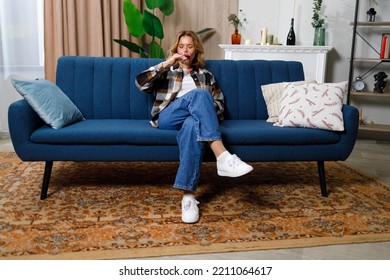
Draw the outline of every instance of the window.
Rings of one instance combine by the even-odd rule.
[[[9,105],[16,100],[21,98],[12,87],[10,80],[13,77],[32,79],[39,77],[43,77],[44,73],[43,17],[43,0],[0,0],[0,97],[0,131],[8,131],[8,125],[7,114]]]

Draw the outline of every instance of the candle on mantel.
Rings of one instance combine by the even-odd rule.
[[[267,27],[263,27],[261,33],[261,45],[266,45],[267,39]]]
[[[245,45],[252,45],[252,40],[250,39],[246,39],[245,41]]]

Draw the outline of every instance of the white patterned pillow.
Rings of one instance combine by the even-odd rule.
[[[345,91],[346,93],[347,82],[340,83],[309,84],[299,85],[288,85],[283,92],[277,125],[282,126],[303,127],[325,129],[335,131],[343,131],[344,127],[342,109]]]
[[[265,102],[267,107],[268,117],[267,122],[277,122],[280,109],[280,103],[282,98],[282,94],[284,90],[288,85],[292,84],[297,85],[301,85],[305,83],[315,83],[314,79],[309,81],[287,82],[283,82],[264,85],[261,86],[261,88]]]

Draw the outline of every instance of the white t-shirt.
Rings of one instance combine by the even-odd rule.
[[[193,79],[190,74],[190,71],[185,69],[183,69],[184,73],[183,82],[182,80],[182,85],[181,89],[178,94],[177,97],[178,98],[184,95],[190,91],[197,88],[195,83]]]

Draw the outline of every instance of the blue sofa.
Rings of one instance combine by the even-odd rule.
[[[19,100],[9,106],[9,125],[11,138],[17,155],[24,161],[46,161],[41,193],[41,199],[46,199],[53,162],[60,161],[178,161],[179,153],[176,141],[177,131],[154,129],[149,123],[153,96],[139,91],[134,82],[136,74],[161,61],[156,59],[92,57],[76,57],[66,56],[59,59],[57,64],[56,83],[81,111],[86,120],[78,122],[60,129],[54,129],[44,123],[32,109],[25,100]],[[224,142],[231,152],[237,154],[244,160],[250,162],[316,161],[318,164],[319,180],[322,196],[327,196],[324,161],[346,161],[354,146],[358,127],[358,110],[350,105],[343,105],[344,131],[338,132],[319,129],[282,127],[277,127],[266,121],[267,117],[267,110],[261,89],[261,85],[286,81],[296,81],[304,79],[302,64],[298,62],[254,60],[256,61],[209,60],[206,67],[214,74],[224,93],[226,106],[225,119],[220,126]],[[205,161],[211,158],[206,153]]]

